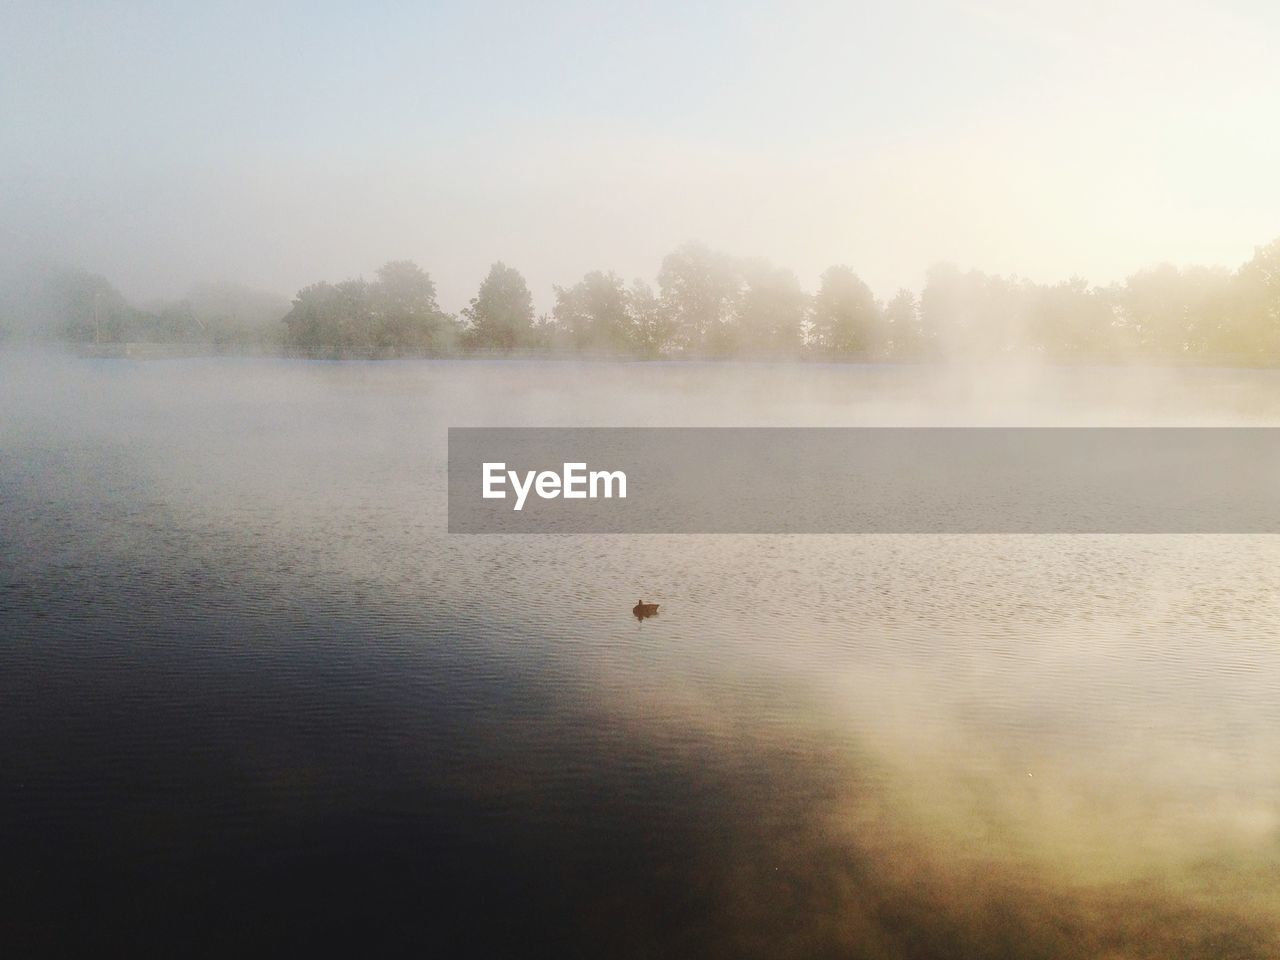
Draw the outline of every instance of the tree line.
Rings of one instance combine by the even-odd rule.
[[[0,340],[29,341],[51,340],[80,344],[158,343],[199,345],[218,351],[274,351],[283,348],[282,316],[289,308],[289,299],[227,283],[200,284],[192,287],[183,298],[135,306],[103,276],[75,267],[40,262],[0,273]]]
[[[1280,365],[1280,243],[1277,239],[1236,270],[1162,265],[1139,271],[1119,283],[1095,287],[1076,277],[1053,285],[935,264],[919,294],[903,288],[883,302],[850,267],[837,265],[822,273],[816,292],[805,292],[794,273],[762,259],[733,257],[692,241],[665,256],[654,282],[626,282],[614,272],[591,271],[571,286],[555,286],[552,312],[537,316],[529,286],[517,269],[496,262],[459,316],[440,309],[433,278],[412,261],[390,261],[373,277],[307,285],[286,305],[229,288],[144,310],[133,307],[103,279],[79,270],[61,276],[46,304],[62,337],[72,341],[142,339],[252,344],[314,357],[436,356],[520,352],[642,358],[745,358],[907,361],[1033,355],[1064,362],[1195,362],[1267,366]]]
[[[1071,363],[1128,359],[1168,362],[1189,361],[1280,365],[1280,239],[1261,247],[1239,270],[1163,265],[1139,271],[1122,282],[1099,288],[1077,278],[1049,285],[938,264],[930,269],[920,295],[902,288],[884,302],[847,266],[832,266],[822,274],[815,294],[805,292],[794,273],[758,258],[734,258],[692,241],[664,257],[654,285],[640,279],[627,284],[615,272],[593,271],[571,286],[555,286],[552,313],[536,317],[530,290],[517,269],[496,262],[459,318],[440,311],[430,277],[410,262],[389,263],[372,283],[321,284],[301,290],[286,318],[286,345],[300,350],[362,355],[524,350],[640,357],[709,357],[816,358],[901,361],[1030,354]]]

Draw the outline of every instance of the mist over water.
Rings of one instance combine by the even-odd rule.
[[[0,354],[0,769],[4,769],[2,942],[22,948],[100,945],[221,955],[249,942],[480,955],[550,950],[566,956],[953,957],[1272,957],[1280,950],[1280,902],[1275,893],[1280,775],[1279,545],[1270,537],[458,537],[445,534],[445,439],[448,426],[977,425],[1274,425],[1280,421],[1280,379],[1269,371],[475,362],[323,363],[264,360],[127,362]],[[660,616],[638,623],[629,613],[637,597],[662,603]]]

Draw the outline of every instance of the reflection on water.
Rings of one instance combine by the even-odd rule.
[[[113,942],[133,951],[170,952],[176,935],[220,956],[251,943],[431,949],[488,956],[548,947],[568,956],[953,957],[1272,957],[1280,954],[1280,900],[1275,892],[1280,760],[1280,544],[1263,537],[450,537],[443,532],[444,432],[449,425],[1007,423],[1277,423],[1280,380],[1267,373],[1016,370],[978,375],[910,368],[525,364],[314,364],[271,361],[65,362],[0,357],[0,820],[4,859],[0,939],[25,951]],[[639,628],[619,613],[639,592],[662,611]]]

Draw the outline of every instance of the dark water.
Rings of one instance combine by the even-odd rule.
[[[274,361],[68,361],[17,355],[0,358],[0,943],[11,956],[81,950],[221,956],[252,947],[453,956],[998,957],[1277,957],[1280,945],[1280,544],[1268,537],[451,537],[444,533],[444,429],[461,425],[999,423],[1276,423],[1280,378],[1243,372],[1007,371],[691,365],[315,364]],[[639,623],[630,615],[637,596],[663,603],[660,616]]]

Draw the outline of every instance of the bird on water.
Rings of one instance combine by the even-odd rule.
[[[647,618],[656,616],[658,614],[659,604],[655,603],[647,603],[642,600],[638,600],[636,605],[631,612],[639,621]]]

